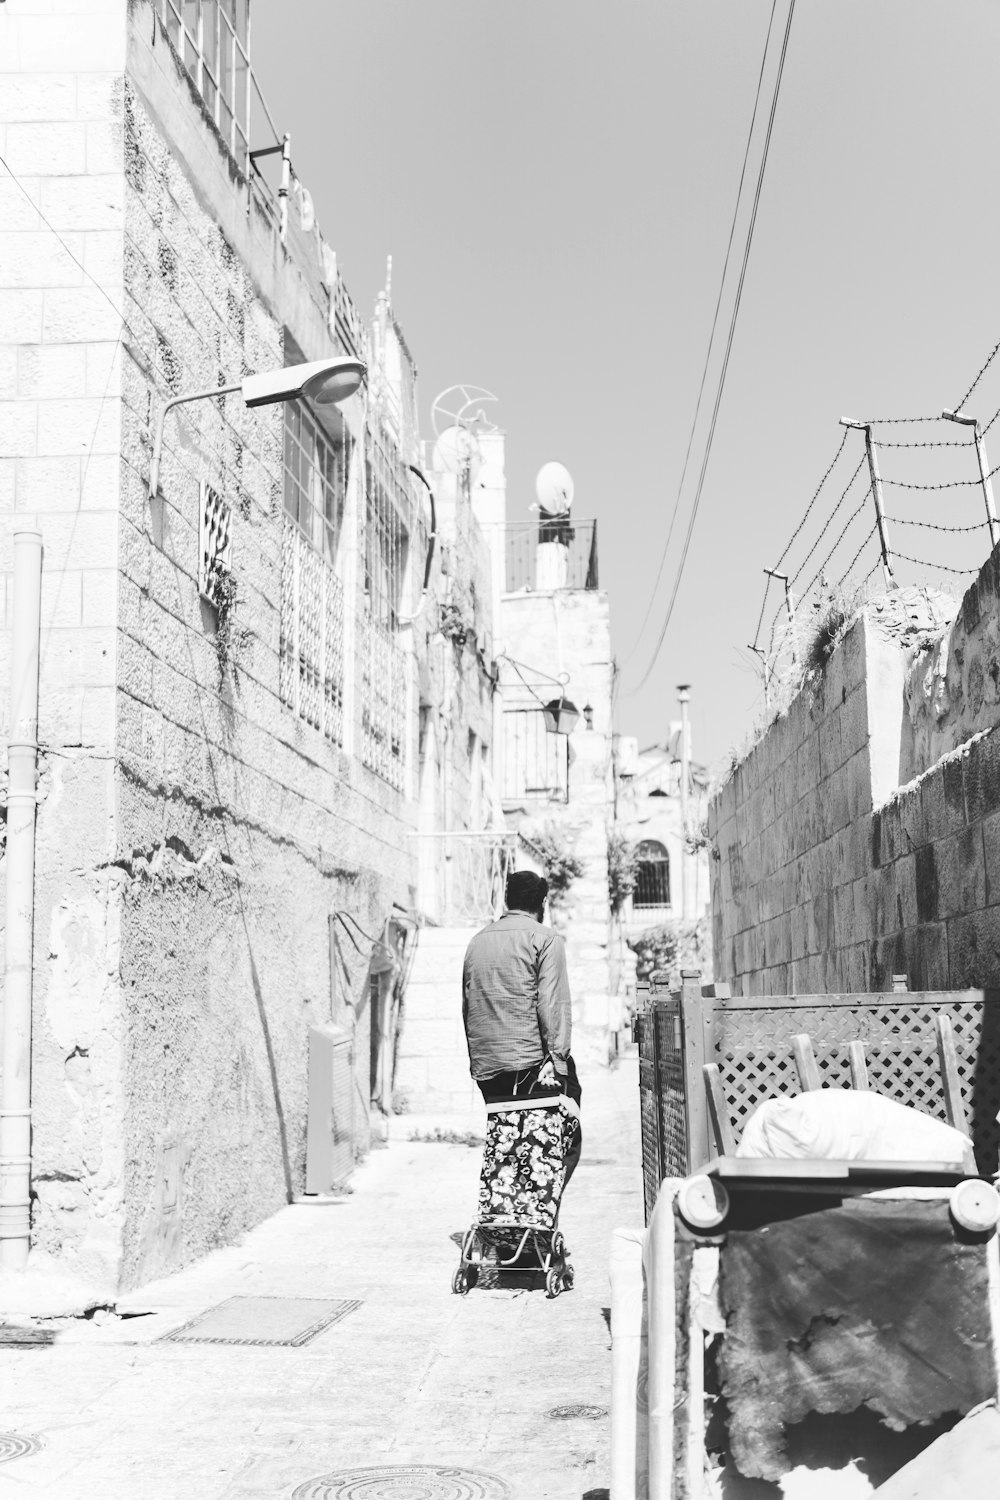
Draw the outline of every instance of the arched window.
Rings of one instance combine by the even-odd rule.
[[[660,842],[653,840],[643,840],[637,846],[638,872],[633,897],[633,908],[670,906],[669,856],[665,847]]]

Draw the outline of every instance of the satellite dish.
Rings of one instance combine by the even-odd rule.
[[[551,461],[543,464],[536,477],[536,496],[541,507],[551,515],[559,515],[568,513],[572,505],[574,494],[574,482],[567,468],[559,462]]]

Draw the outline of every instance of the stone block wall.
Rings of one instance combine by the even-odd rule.
[[[990,558],[941,640],[917,650],[881,623],[879,607],[869,608],[834,651],[818,684],[801,692],[784,715],[774,722],[711,802],[709,822],[713,851],[713,921],[717,978],[730,980],[737,992],[769,994],[869,991],[891,988],[893,974],[906,974],[911,990],[1000,985],[1000,726],[993,724],[978,688],[967,706],[963,701],[974,661],[988,665],[997,612],[996,555]],[[948,697],[923,692],[923,681],[945,680],[948,655],[962,670],[948,680]],[[943,744],[949,751],[923,765]],[[973,721],[983,727],[961,738]]]

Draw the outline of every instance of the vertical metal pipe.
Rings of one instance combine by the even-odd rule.
[[[286,243],[288,224],[288,209],[291,179],[290,137],[287,132],[282,136],[281,158],[282,162],[280,186],[278,190],[279,206],[279,231],[281,242]]]
[[[8,754],[9,779],[6,857],[6,957],[2,1033],[2,1073],[0,1077],[0,1267],[18,1269],[27,1263],[30,1239],[31,1096],[31,1036],[37,735],[42,534],[33,523],[15,523]]]
[[[681,918],[686,921],[689,914],[687,871],[688,863],[687,837],[688,833],[688,797],[689,775],[688,720],[689,685],[684,684],[678,687],[678,698],[681,708],[681,776],[680,793],[681,815]]]

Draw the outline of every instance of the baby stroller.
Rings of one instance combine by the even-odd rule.
[[[558,1213],[565,1177],[566,1157],[579,1125],[579,1111],[575,1102],[556,1087],[545,1089],[487,1104],[487,1135],[480,1180],[478,1216],[463,1237],[459,1266],[452,1277],[452,1291],[462,1295],[478,1282],[480,1269],[487,1264],[493,1269],[539,1270],[544,1274],[546,1297],[553,1298],[573,1286],[574,1275],[563,1236],[558,1228]]]

